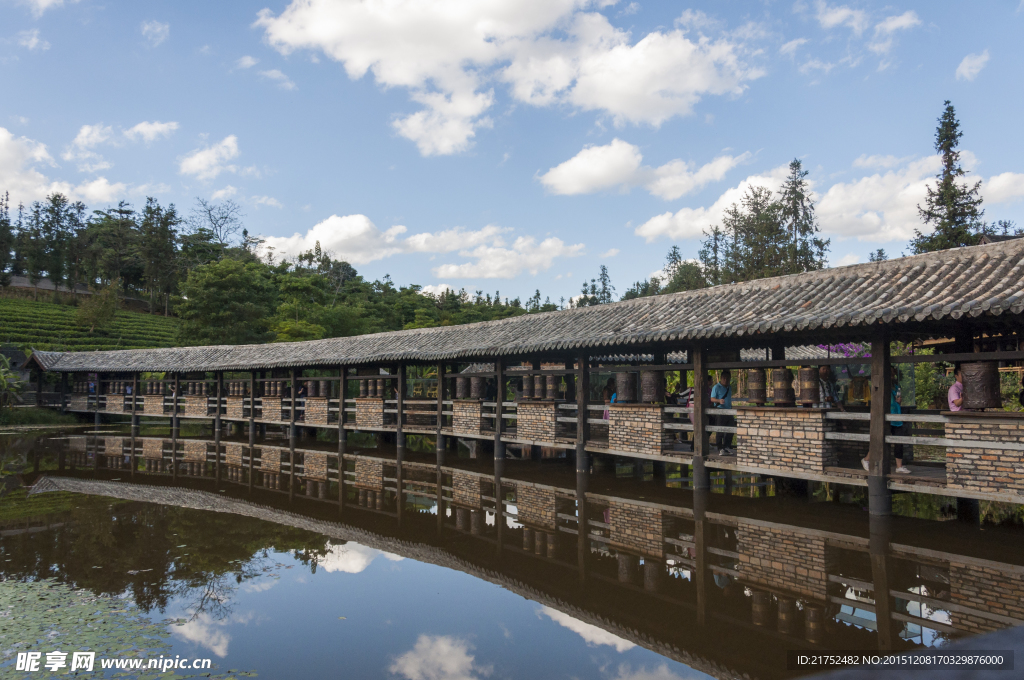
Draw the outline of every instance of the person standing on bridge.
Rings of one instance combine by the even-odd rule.
[[[963,380],[961,368],[958,364],[954,370],[954,382],[949,389],[947,394],[949,410],[953,412],[961,411],[963,402]]]
[[[731,372],[725,368],[720,374],[720,378],[711,391],[710,400],[715,409],[732,409]],[[732,433],[716,432],[716,439],[721,455],[735,455],[730,449],[733,437]],[[722,427],[735,427],[735,418],[730,415],[713,416],[713,424]]]

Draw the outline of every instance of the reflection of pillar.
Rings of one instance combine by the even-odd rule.
[[[547,533],[546,537],[547,547],[547,557],[555,559],[558,545],[557,536],[557,529],[556,532]]]
[[[472,509],[474,510],[470,510],[470,533],[473,535],[481,535],[483,532],[484,518],[484,514],[482,510]]]
[[[504,534],[505,528],[503,494],[502,489],[502,480],[504,472],[505,462],[504,451],[501,457],[496,456],[494,460],[494,475],[493,479],[495,504],[494,510],[495,514],[495,526],[496,548],[497,559],[501,560],[504,547]]]
[[[957,519],[962,522],[978,525],[981,519],[980,506],[980,501],[976,499],[958,498],[956,501],[956,507]]]
[[[653,558],[645,557],[643,567],[644,585],[644,589],[651,592],[658,592],[661,586],[662,576],[664,572],[664,566],[661,561]]]
[[[534,530],[528,527],[523,527],[522,531],[523,533],[523,550],[526,552],[533,552],[534,546]]]
[[[377,510],[383,510],[385,501],[385,495],[384,491],[378,491],[376,494],[375,506]]]
[[[368,491],[364,489],[360,489],[358,492],[358,505],[361,507],[367,507],[367,501]]]
[[[637,557],[629,554],[621,552],[617,554],[618,570],[618,581],[624,583],[635,583],[635,575],[639,566]]]
[[[705,517],[709,491],[705,489],[694,489],[694,549],[695,565],[693,573],[693,578],[696,591],[697,609],[697,621],[699,625],[705,625],[707,618],[708,597],[707,568],[707,541],[705,531],[706,521]]]
[[[891,612],[892,598],[890,594],[889,565],[890,522],[888,516],[870,515],[869,553],[871,562],[878,644],[879,651],[893,650],[895,641]]]
[[[469,529],[469,513],[468,509],[462,508],[456,508],[456,529],[459,531],[464,532]]]
[[[819,644],[823,641],[824,635],[824,609],[816,605],[805,605],[804,609],[805,625],[805,639],[810,643],[815,644]]]
[[[757,626],[768,626],[771,622],[772,618],[771,613],[771,594],[765,591],[756,590],[752,590],[751,601],[751,611],[752,623]]]
[[[579,457],[582,447],[578,445],[576,498],[577,508],[577,548],[578,570],[581,583],[586,583],[586,564],[589,553],[589,534],[588,515],[586,495],[588,471],[579,469],[580,462]],[[588,370],[588,365],[585,361],[580,363],[580,372]],[[578,396],[587,393],[581,389],[577,392]]]
[[[306,495],[311,498],[314,494],[314,487],[315,481],[307,479],[306,482]]]
[[[547,551],[547,538],[545,532],[539,530],[535,530],[534,535],[534,553],[539,556],[545,556]]]
[[[794,598],[779,596],[777,599],[777,613],[778,629],[780,633],[787,635],[792,635],[796,629],[796,618],[797,614],[796,601]]]

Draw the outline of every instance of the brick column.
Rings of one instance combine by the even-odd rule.
[[[305,401],[305,424],[327,425],[329,422],[328,397],[307,397]]]
[[[556,435],[558,408],[555,401],[520,401],[517,405],[517,438],[536,441],[554,442]]]
[[[821,473],[827,468],[838,465],[838,451],[834,441],[825,439],[825,433],[835,431],[835,421],[826,418],[827,410],[811,408],[750,407],[737,407],[737,464],[782,470]]]
[[[1024,451],[982,447],[955,446],[946,448],[946,466],[947,486],[957,488],[993,493],[1014,493],[1024,495]],[[944,424],[945,437],[952,440],[973,441],[1013,444],[1024,444],[1024,414],[1007,412],[992,415],[975,413],[968,416],[959,416],[955,413],[944,413],[954,421]],[[980,423],[956,422],[961,418],[966,418],[971,416],[984,421]]]
[[[244,397],[236,396],[225,396],[226,406],[226,411],[225,415],[230,418],[238,418],[240,419],[244,417]]]
[[[356,414],[355,423],[357,428],[381,428],[384,424],[384,399],[373,397],[358,397],[355,399],[356,407]]]
[[[480,434],[483,430],[482,403],[478,400],[453,400],[453,422],[452,429],[454,434]]]
[[[612,404],[610,408],[609,439],[609,449],[631,453],[658,454],[668,453],[672,450],[674,442],[671,432],[664,429],[663,425],[668,419],[661,405],[643,404]]]

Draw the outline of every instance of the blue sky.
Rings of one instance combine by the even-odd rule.
[[[937,168],[931,144],[943,100],[952,99],[963,126],[964,163],[983,184],[987,220],[1024,220],[1024,143],[1019,124],[1024,103],[1024,2],[935,3],[799,2],[704,3],[549,0],[206,2],[190,1],[0,0],[0,188],[25,203],[60,189],[98,209],[125,199],[139,206],[148,194],[187,211],[197,197],[235,200],[243,207],[249,232],[263,235],[279,256],[311,246],[316,240],[371,278],[527,296],[536,288],[555,299],[572,296],[605,263],[619,291],[659,270],[670,245],[694,257],[702,233],[751,182],[775,187],[788,161],[797,156],[811,173],[822,229],[831,239],[831,265],[864,261],[878,246],[898,255],[919,223],[915,209]]]

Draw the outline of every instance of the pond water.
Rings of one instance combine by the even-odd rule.
[[[495,462],[464,447],[450,453],[439,470],[432,453],[407,450],[400,469],[394,448],[383,444],[351,449],[344,504],[339,508],[337,483],[285,491],[266,488],[260,476],[225,465],[147,465],[143,452],[170,457],[159,430],[134,438],[114,428],[0,439],[5,484],[0,513],[0,676],[41,677],[15,671],[18,652],[95,651],[98,658],[211,659],[208,671],[176,670],[177,676],[406,678],[410,680],[529,677],[658,680],[706,677],[784,678],[801,674],[786,669],[786,649],[921,649],[1024,622],[1024,550],[1015,507],[984,506],[985,523],[957,522],[950,502],[906,495],[896,499],[902,517],[871,523],[858,492],[745,476],[717,480],[714,494],[698,494],[686,488],[685,470],[622,462],[599,466],[581,489],[570,461],[557,458]],[[494,514],[494,482],[500,483],[505,512]],[[111,670],[132,677],[172,677],[171,673]],[[580,512],[587,518],[589,539],[577,541]],[[408,492],[402,504],[390,491],[398,478]],[[873,589],[885,583],[894,595],[876,602]],[[186,441],[207,441],[199,431]]]

